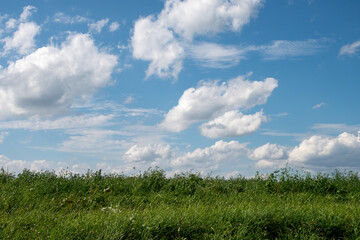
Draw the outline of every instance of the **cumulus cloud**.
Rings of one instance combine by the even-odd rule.
[[[208,172],[219,169],[219,165],[233,163],[237,164],[248,155],[248,150],[246,147],[247,143],[240,143],[236,141],[227,142],[223,141],[219,141],[209,147],[196,149],[192,152],[180,153],[176,154],[176,151],[167,144],[158,144],[136,145],[132,146],[124,155],[125,160],[130,164],[139,168],[146,168],[149,166],[157,166],[170,171],[175,172],[192,169],[199,171]]]
[[[215,170],[219,168],[220,164],[238,164],[241,160],[246,158],[248,154],[247,143],[241,143],[234,141],[227,142],[220,140],[213,145],[209,147],[203,148],[204,149],[199,148],[191,152],[188,152],[172,160],[171,164],[173,168],[182,169],[192,169],[190,168],[201,169],[207,171]]]
[[[22,55],[26,54],[30,52],[34,49],[35,45],[35,41],[34,39],[36,35],[40,33],[40,27],[34,22],[28,22],[29,18],[36,9],[35,7],[31,6],[25,6],[18,20],[13,18],[9,19],[6,23],[6,29],[11,30],[17,27],[17,29],[12,36],[6,37],[0,40],[4,43],[4,50],[3,54],[8,54],[12,50],[16,51]]]
[[[251,17],[256,15],[258,9],[261,5],[263,1],[259,0],[235,0],[231,1],[223,0],[187,0],[183,1],[177,0],[169,0],[165,2],[165,6],[159,16],[159,20],[167,23],[169,28],[171,28],[178,34],[188,39],[192,39],[196,35],[202,35],[210,33],[218,33],[227,30],[240,31],[243,26],[249,22]]]
[[[153,163],[152,165],[160,160],[160,162],[165,159],[170,159],[172,156],[172,152],[170,148],[170,145],[166,144],[150,144],[143,146],[135,145],[130,148],[124,155],[124,159],[129,162],[136,163]]]
[[[209,138],[232,137],[236,137],[252,133],[259,129],[260,126],[263,121],[266,121],[266,117],[263,115],[262,111],[256,113],[252,115],[245,115],[240,112],[234,110],[225,113],[225,114],[210,121],[205,123],[200,126],[201,134]]]
[[[268,78],[263,81],[250,81],[245,79],[246,76],[240,76],[225,82],[220,83],[217,81],[202,81],[197,88],[190,88],[184,91],[178,102],[178,105],[174,107],[166,114],[165,119],[160,125],[164,129],[175,132],[179,132],[187,128],[194,123],[201,121],[209,121],[221,116],[229,111],[241,109],[244,110],[254,107],[254,106],[266,103],[267,99],[278,85],[277,80],[273,78]],[[235,120],[234,116],[239,118],[239,114],[232,113],[227,115],[227,119],[230,115],[232,118],[227,120],[229,123]],[[259,114],[251,118],[261,118]],[[216,120],[219,121],[224,121],[225,117]]]
[[[263,0],[235,0],[231,1],[225,0],[187,0],[183,1],[179,0],[167,0],[161,13],[156,16],[150,16],[141,18],[135,22],[132,40],[133,56],[138,59],[150,61],[150,65],[147,71],[147,77],[154,74],[160,77],[174,77],[176,78],[182,67],[182,61],[184,57],[184,51],[185,45],[192,42],[193,38],[199,35],[214,34],[228,30],[235,31],[240,31],[243,26],[249,22],[251,17],[256,15],[259,8],[262,4]]]
[[[133,51],[133,56],[137,59],[145,60],[151,62],[146,73],[147,78],[151,75],[155,74],[161,77],[167,77],[171,76],[176,78],[182,67],[182,61],[184,54],[184,49],[169,29],[153,20],[153,17],[148,17],[137,20],[135,24],[134,32],[131,40]]]
[[[108,17],[107,19],[103,19],[98,21],[94,23],[89,24],[89,32],[94,33],[99,33],[97,34],[101,33],[102,29],[108,24],[109,20]]]
[[[68,110],[74,100],[78,98],[86,98],[92,95],[98,90],[111,82],[111,74],[117,62],[116,56],[98,50],[93,41],[87,34],[73,34],[68,36],[67,40],[58,47],[52,45],[40,48],[34,52],[14,62],[11,62],[7,68],[0,71],[0,118],[4,118],[16,116],[47,115],[58,114]]]
[[[289,157],[289,163],[303,163],[309,165],[321,166],[334,167],[340,166],[345,167],[359,166],[360,160],[360,142],[357,141],[357,137],[355,135],[345,132],[335,137],[331,137],[313,136],[303,141],[290,152]]]
[[[283,167],[287,164],[291,166],[311,168],[345,168],[360,167],[360,143],[355,135],[345,132],[335,137],[327,137],[315,135],[302,141],[299,145],[291,149],[286,148],[282,146],[271,144],[267,144],[256,149],[248,156],[253,159],[258,160],[257,165],[258,167],[269,168],[278,168]]]
[[[360,47],[360,41],[356,41],[356,42],[342,46],[339,53],[340,57],[342,55],[353,55],[357,53],[359,51]]]
[[[1,40],[5,43],[4,47],[5,53],[11,51],[9,50],[15,49],[18,53],[23,55],[28,53],[32,51],[33,50],[35,46],[35,42],[34,37],[40,32],[40,28],[36,23],[32,22],[29,22],[25,23],[21,23],[18,28],[18,30],[14,33],[12,37],[7,37]]]

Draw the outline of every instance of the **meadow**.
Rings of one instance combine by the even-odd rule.
[[[156,168],[133,176],[103,174],[99,171],[81,175],[65,172],[58,174],[49,171],[39,172],[24,171],[16,176],[3,170],[0,171],[0,239],[360,239],[360,179],[357,172],[336,171],[330,174],[312,174],[287,168],[276,171],[268,175],[256,175],[253,179],[240,176],[229,179],[218,177],[202,176],[192,172],[179,174],[167,179],[164,171]]]

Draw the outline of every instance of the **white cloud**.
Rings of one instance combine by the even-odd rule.
[[[288,150],[284,146],[274,145],[269,143],[254,150],[249,156],[253,159],[259,160],[256,165],[259,167],[268,168],[278,168],[283,167],[287,164],[293,167],[303,167],[315,169],[351,168],[360,168],[360,143],[355,135],[345,132],[335,137],[326,137],[315,135],[304,140],[297,146]]]
[[[104,126],[109,125],[109,121],[114,118],[114,115],[100,115],[84,114],[86,115],[74,116],[68,116],[60,118],[53,120],[42,120],[37,116],[24,120],[6,121],[0,122],[0,129],[15,129],[38,130],[45,130],[66,129],[83,128]]]
[[[256,52],[263,56],[263,60],[277,60],[287,58],[303,56],[308,56],[316,54],[326,47],[324,43],[327,39],[308,39],[310,40],[298,41],[293,41],[281,40],[273,41],[272,44],[262,45],[256,46],[252,45],[246,46],[239,46],[218,44],[205,42],[194,44],[190,44],[187,46],[191,57],[199,61],[202,66],[213,68],[228,68],[237,65],[241,59],[245,59],[248,54],[252,52]]]
[[[26,22],[28,19],[32,14],[34,12],[37,10],[35,7],[31,6],[25,6],[23,9],[23,11],[20,16],[20,22]]]
[[[249,156],[252,159],[256,160],[275,159],[283,159],[287,158],[288,154],[288,153],[287,149],[283,146],[280,145],[267,143],[267,144],[261,146],[253,150]]]
[[[60,47],[48,46],[40,48],[31,54],[20,59],[15,62],[11,62],[7,68],[0,71],[0,104],[0,118],[5,118],[15,116],[48,115],[58,114],[68,110],[75,99],[80,98],[84,99],[90,96],[100,89],[111,82],[111,76],[113,69],[117,63],[117,57],[104,52],[100,52],[94,44],[93,40],[86,34],[74,34],[68,36],[67,40],[62,43]]]
[[[312,109],[316,109],[321,107],[325,105],[325,104],[326,103],[322,102],[318,104],[317,104],[312,107]]]
[[[354,43],[342,46],[339,53],[340,57],[342,55],[353,55],[357,53],[359,51],[360,47],[360,41],[358,41],[354,42]]]
[[[23,160],[13,160],[3,155],[0,155],[0,168],[2,168],[6,171],[17,174],[22,173],[24,169],[28,169],[28,170],[37,172],[46,170],[50,170],[50,171],[54,170],[56,174],[61,174],[65,172],[80,173],[86,173],[88,169],[90,169],[89,165],[85,163],[79,163],[63,162],[59,162],[44,160],[25,161]]]
[[[136,59],[150,61],[150,65],[147,71],[147,77],[154,74],[160,77],[172,77],[176,78],[182,67],[182,61],[184,57],[184,49],[187,42],[191,42],[194,36],[199,35],[214,34],[228,30],[236,31],[240,31],[243,26],[249,22],[251,17],[256,15],[258,9],[262,4],[262,0],[234,0],[230,1],[224,0],[187,0],[183,1],[177,0],[166,0],[164,8],[160,14],[156,16],[150,16],[140,19],[135,22],[132,39],[133,55]],[[217,54],[230,56],[228,48],[226,52],[222,49]],[[198,55],[199,49],[193,54]]]
[[[101,33],[102,29],[108,24],[109,20],[108,17],[107,19],[103,19],[98,21],[94,23],[89,24],[89,32],[94,33],[99,33],[97,34]]]
[[[150,17],[142,18],[136,21],[131,42],[133,50],[133,56],[137,59],[145,60],[151,62],[146,73],[147,78],[151,75],[155,74],[161,77],[172,77],[176,78],[182,67],[182,61],[184,54],[184,49],[174,36],[171,30],[170,30],[161,24],[155,21]]]
[[[114,32],[118,30],[120,26],[121,25],[117,22],[112,22],[109,27],[109,31],[112,32]]]
[[[199,44],[194,44],[189,47],[191,57],[197,60],[199,60],[202,66],[213,68],[228,68],[234,66],[238,64],[240,60],[245,58],[244,56],[247,51],[234,46],[224,46],[219,44],[211,43],[201,43]]]
[[[154,167],[159,167],[162,169],[167,170],[168,173],[172,173],[184,171],[191,169],[208,173],[214,170],[220,170],[220,166],[225,166],[231,163],[233,167],[238,164],[247,157],[248,151],[246,147],[247,143],[240,143],[236,141],[227,142],[219,141],[210,147],[194,149],[194,151],[185,153],[176,153],[176,149],[172,148],[167,144],[159,144],[133,145],[124,155],[125,162],[127,162],[125,168],[135,167],[139,170],[146,170],[149,166]]]
[[[200,128],[202,135],[203,135],[209,138],[232,137],[236,137],[252,133],[259,129],[260,126],[263,121],[266,121],[266,117],[263,115],[262,111],[256,113],[252,115],[245,115],[241,113],[236,110],[234,110],[225,113],[225,114],[210,121],[201,125]]]
[[[7,37],[1,40],[5,43],[4,48],[5,53],[6,53],[13,49],[17,51],[18,53],[23,55],[28,53],[32,51],[33,50],[35,46],[35,42],[34,38],[40,31],[40,26],[33,22],[27,22],[23,23],[20,23],[18,30],[14,33],[12,37]]]
[[[147,163],[156,162],[163,159],[170,159],[172,155],[170,147],[170,145],[156,144],[150,144],[143,146],[135,145],[130,148],[124,155],[124,159],[127,161],[134,163],[141,163],[145,164]]]
[[[197,88],[190,88],[184,91],[178,102],[178,105],[174,107],[166,114],[165,119],[160,125],[164,129],[175,132],[179,132],[187,128],[194,123],[201,121],[208,121],[220,116],[229,111],[234,110],[241,109],[245,110],[258,105],[266,103],[267,99],[278,85],[277,80],[273,78],[268,78],[263,81],[250,81],[245,79],[246,76],[240,76],[220,84],[216,81],[201,82]]]
[[[317,53],[326,46],[324,44],[325,39],[317,40],[319,39],[308,39],[310,40],[298,41],[293,41],[281,40],[273,41],[273,43],[269,45],[255,46],[249,48],[249,50],[260,51],[264,56],[264,60],[276,60],[291,57],[304,56],[308,56],[313,55]]]
[[[196,35],[202,35],[210,33],[216,33],[224,31],[228,29],[234,31],[240,31],[243,26],[249,22],[251,17],[256,15],[259,7],[261,7],[263,1],[259,0],[234,0],[230,1],[224,0],[187,0],[183,1],[177,0],[169,0],[165,2],[165,6],[159,16],[159,20],[164,22],[178,34],[188,39],[192,39]]]
[[[9,133],[7,132],[0,132],[0,144],[3,143],[4,140],[6,136],[8,136]]]
[[[352,134],[344,132],[336,137],[330,138],[331,137],[313,136],[303,141],[290,152],[289,157],[289,163],[302,163],[308,165],[322,166],[331,167],[346,167],[359,166],[360,160],[360,142],[357,141],[357,137]]]
[[[206,172],[213,170],[219,169],[219,166],[223,164],[228,165],[235,167],[242,159],[246,159],[248,154],[247,143],[240,143],[236,141],[225,142],[221,140],[216,142],[215,144],[209,147],[203,148],[204,149],[199,148],[191,152],[188,152],[176,158],[171,161],[171,166],[176,169],[199,169]]]
[[[14,29],[17,25],[17,20],[13,18],[9,19],[6,23],[6,29]]]
[[[87,18],[82,16],[76,15],[78,16],[70,16],[65,14],[61,12],[59,12],[54,15],[53,20],[58,23],[69,24],[81,23],[85,23],[91,21]]]
[[[314,124],[311,128],[322,132],[328,134],[338,134],[343,132],[356,133],[359,129],[360,131],[360,124],[351,125],[343,124],[328,124],[324,123],[326,124]]]

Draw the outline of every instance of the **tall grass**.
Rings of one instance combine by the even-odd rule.
[[[251,180],[240,176],[226,180],[220,177],[203,177],[195,173],[186,173],[167,178],[164,171],[156,168],[135,176],[115,175],[103,174],[99,171],[80,175],[65,172],[59,175],[49,171],[41,172],[33,172],[26,170],[16,176],[3,170],[0,171],[0,239],[360,239],[360,179],[358,173],[336,171],[330,174],[312,174],[285,168],[265,176],[257,175]]]

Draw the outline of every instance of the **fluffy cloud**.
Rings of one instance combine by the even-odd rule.
[[[39,33],[40,29],[40,28],[36,23],[32,22],[27,22],[25,23],[21,23],[18,28],[18,30],[14,33],[12,37],[7,37],[1,40],[5,43],[4,48],[5,52],[9,52],[10,50],[14,49],[20,54],[26,54],[33,50],[35,46],[34,37]]]
[[[171,30],[170,30],[163,25],[153,20],[152,16],[138,20],[135,24],[134,32],[131,40],[133,51],[133,56],[137,59],[151,61],[146,73],[147,78],[151,75],[155,74],[161,77],[170,77],[168,76],[176,77],[182,68],[182,59],[184,54],[184,50],[180,43],[175,38]]]
[[[258,9],[262,4],[262,0],[234,0],[230,1],[226,0],[166,0],[164,8],[160,14],[156,16],[150,16],[140,19],[135,22],[132,40],[133,55],[135,58],[151,62],[147,72],[147,77],[153,74],[163,77],[167,77],[171,76],[176,78],[182,67],[182,60],[184,56],[184,50],[186,43],[191,43],[194,36],[209,34],[214,34],[228,30],[236,31],[240,31],[243,26],[249,22],[251,17],[256,15]]]
[[[170,150],[170,145],[156,144],[150,144],[143,146],[135,145],[130,148],[124,155],[124,159],[130,162],[135,163],[146,163],[157,162],[166,159],[170,159],[172,155],[171,148]]]
[[[346,167],[359,166],[360,157],[360,142],[357,141],[357,137],[355,135],[345,132],[336,137],[330,138],[331,137],[313,136],[303,141],[290,152],[289,157],[289,163],[303,163],[308,165],[332,167]]]
[[[240,76],[227,82],[220,83],[216,81],[201,82],[197,88],[192,88],[185,90],[183,94],[178,101],[178,105],[174,107],[166,114],[165,119],[160,125],[163,128],[175,132],[179,132],[187,128],[194,123],[201,121],[205,121],[212,120],[223,115],[224,114],[229,111],[241,109],[245,110],[258,105],[266,103],[267,99],[278,85],[277,80],[273,78],[268,78],[263,81],[250,81],[245,79],[246,76]],[[218,119],[217,121],[226,121],[229,123],[234,121],[241,116],[238,114],[232,113],[224,117]],[[261,118],[259,114],[252,118]],[[227,131],[227,135],[233,135]],[[233,129],[231,126],[228,130]],[[246,117],[242,120],[246,121]]]
[[[168,27],[173,29],[178,34],[188,39],[192,39],[196,35],[201,35],[211,33],[217,33],[229,29],[233,31],[240,31],[242,27],[250,21],[250,17],[256,15],[258,8],[261,6],[262,0],[234,0],[230,1],[226,0],[186,0],[182,1],[178,0],[167,0],[163,10],[159,16],[159,20],[167,23]]]
[[[98,90],[111,82],[111,74],[117,62],[117,57],[104,52],[100,52],[94,44],[93,40],[86,34],[75,34],[69,35],[67,39],[60,47],[52,46],[43,47],[15,62],[11,62],[7,68],[0,71],[0,118],[5,118],[13,116],[30,115],[51,115],[60,113],[68,110],[75,98],[85,98],[90,96]]]
[[[358,53],[358,51],[360,47],[360,41],[357,41],[351,44],[345,45],[340,49],[339,55],[354,55],[357,51]]]
[[[221,140],[216,142],[215,144],[209,147],[203,148],[204,149],[199,148],[191,152],[186,153],[181,156],[174,159],[171,162],[172,167],[178,169],[193,169],[191,168],[206,170],[204,171],[214,170],[218,169],[220,164],[232,164],[233,166],[241,161],[242,158],[246,158],[248,154],[248,150],[245,143],[240,143],[236,141],[225,142]]]
[[[355,135],[345,132],[335,137],[326,137],[314,135],[309,138],[304,140],[297,146],[292,149],[287,150],[284,146],[282,146],[271,144],[267,144],[256,149],[250,154],[250,158],[258,160],[257,165],[258,167],[269,168],[276,168],[283,167],[287,164],[291,166],[311,168],[337,168],[346,167],[350,168],[355,167],[359,168],[360,166],[359,158],[360,154],[360,143]]]
[[[244,135],[249,134],[257,130],[260,126],[263,121],[266,121],[266,117],[264,116],[262,112],[258,112],[252,115],[245,115],[240,112],[235,110],[224,113],[225,114],[210,121],[201,125],[200,128],[202,135],[210,138],[231,137],[235,137]]]
[[[266,159],[283,159],[287,158],[287,155],[288,153],[285,147],[280,145],[267,143],[267,144],[261,146],[253,150],[251,154],[250,155],[249,154],[250,158],[257,160]]]
[[[40,26],[33,22],[28,22],[28,19],[36,9],[35,7],[31,6],[24,7],[19,19],[9,19],[6,23],[6,28],[11,30],[17,27],[19,28],[13,33],[13,36],[9,36],[1,40],[4,44],[4,53],[7,54],[12,50],[16,50],[19,54],[23,55],[28,53],[32,51],[35,46],[35,42],[34,38],[40,31]]]
[[[158,166],[164,169],[174,172],[192,169],[208,172],[218,169],[221,164],[225,165],[231,163],[238,164],[241,159],[246,157],[248,153],[248,149],[246,147],[247,143],[240,143],[236,141],[227,142],[223,141],[219,141],[209,147],[196,149],[191,152],[175,154],[175,150],[171,148],[168,144],[158,144],[136,145],[132,146],[124,155],[125,160],[130,164],[139,168],[146,168],[149,166],[153,167]]]

